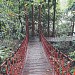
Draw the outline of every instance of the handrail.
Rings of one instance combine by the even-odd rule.
[[[24,67],[25,60],[26,58],[27,48],[29,37],[28,23],[28,17],[26,13],[25,13],[26,21],[26,36],[22,42],[20,46],[14,54],[12,54],[12,56],[6,59],[0,66],[0,75],[21,75],[23,67]],[[26,10],[24,11],[26,12]]]
[[[46,39],[43,34],[41,30],[41,32],[40,35],[42,44],[46,53],[46,55],[53,69],[52,69],[54,73],[54,75],[72,75],[70,71],[73,66],[74,68],[75,64],[75,60],[71,59],[71,58],[64,54],[59,50],[55,49]]]
[[[24,61],[26,57],[27,50],[28,40],[28,36],[27,34],[24,40],[23,40],[21,45],[20,46],[14,54],[13,56],[7,59],[5,59],[7,60],[3,62],[0,67],[0,75],[16,75],[20,74],[21,75],[21,72],[24,66]],[[15,69],[16,69],[16,70],[15,71]]]

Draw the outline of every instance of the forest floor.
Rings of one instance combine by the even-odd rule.
[[[18,39],[14,40],[8,40],[10,41],[6,40],[0,39],[0,64],[7,58],[12,55],[12,52],[13,54],[15,50],[16,51],[20,45],[21,41],[17,40]]]
[[[51,42],[51,43],[54,47],[62,52],[67,55],[74,60],[75,60],[75,41],[63,41],[61,42]]]

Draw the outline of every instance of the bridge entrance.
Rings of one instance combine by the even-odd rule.
[[[41,5],[39,5],[37,11],[38,9],[39,14],[38,12],[37,17],[38,21],[35,21],[34,14],[34,6],[32,4],[32,19],[31,17],[32,20],[29,24],[29,35],[34,36],[39,36],[39,35],[41,28]]]
[[[55,75],[52,73],[54,73],[52,68],[51,65],[50,65],[48,60],[46,56],[43,48],[41,42],[40,43],[38,38],[33,39],[35,40],[29,40],[29,42],[27,52],[27,56],[24,68],[22,72],[22,75]]]

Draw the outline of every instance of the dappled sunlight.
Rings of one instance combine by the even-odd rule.
[[[68,4],[68,0],[59,0],[60,2],[60,8],[61,10],[65,10],[66,9]]]

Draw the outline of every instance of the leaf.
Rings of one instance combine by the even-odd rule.
[[[2,1],[4,0],[0,0],[0,3],[4,2]]]

